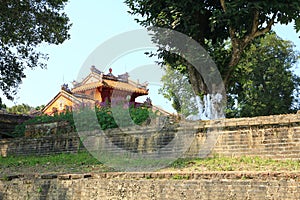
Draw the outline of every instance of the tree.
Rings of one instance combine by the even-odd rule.
[[[8,107],[6,105],[0,102],[0,111],[2,109],[6,109]]]
[[[44,67],[47,65],[40,60],[47,60],[47,55],[37,51],[36,49],[41,43],[56,44],[56,45],[60,44],[70,37],[68,33],[70,26],[68,17],[62,11],[67,1],[68,0],[26,0],[22,1],[16,0],[3,0],[0,4],[0,84],[0,88],[5,96],[9,99],[13,101],[13,95],[16,94],[18,86],[25,77],[24,70],[26,68]]]
[[[214,59],[222,76],[226,89],[235,85],[232,75],[236,68],[246,47],[250,45],[255,38],[261,37],[268,33],[276,23],[285,24],[294,22],[296,31],[300,31],[300,2],[289,0],[285,1],[277,0],[272,1],[268,0],[245,1],[241,0],[234,1],[228,0],[203,0],[205,1],[191,0],[182,1],[174,0],[125,0],[125,3],[129,6],[131,15],[138,15],[137,22],[146,27],[154,26],[167,28],[181,32],[191,37],[204,47]],[[212,92],[203,80],[202,75],[197,72],[190,64],[180,57],[160,48],[157,53],[159,57],[164,59],[163,65],[167,63],[175,69],[182,68],[182,65],[186,66],[185,70],[196,94],[206,94]],[[158,37],[153,40],[164,45],[167,39],[167,37]],[[228,41],[230,45],[230,49],[226,48]]]
[[[26,104],[19,104],[21,105],[16,105],[9,108],[7,108],[7,112],[9,113],[18,114],[29,114],[32,109],[34,109],[34,108]]]
[[[294,112],[300,108],[296,97],[299,93],[300,78],[292,72],[292,68],[295,64],[300,55],[299,52],[294,51],[294,46],[292,42],[283,40],[274,33],[269,33],[265,37],[255,39],[254,43],[247,48],[245,50],[238,65],[233,73],[232,78],[236,84],[228,89],[228,101],[226,113],[226,117],[248,117],[262,115],[282,114]],[[179,71],[171,68],[170,66],[166,66],[165,70],[165,74],[162,78],[163,86],[160,90],[164,97],[173,101],[173,106],[176,111],[186,116],[196,114],[192,112],[197,112],[197,101],[190,100],[195,96],[190,85],[187,77]]]
[[[42,111],[45,106],[44,103],[43,105],[37,106],[35,108],[36,111]]]
[[[247,117],[263,115],[284,114],[293,112],[300,108],[295,95],[299,94],[300,77],[292,73],[292,68],[300,57],[299,52],[295,52],[292,42],[283,40],[273,33],[265,35],[266,37],[258,39],[245,50],[238,65],[233,73],[232,77],[236,86],[228,88],[229,97],[228,100],[229,111],[227,116],[232,117]]]
[[[195,103],[191,103],[191,99],[195,98],[195,94],[193,92],[192,88],[186,75],[177,70],[173,70],[171,66],[166,66],[165,71],[165,75],[160,79],[163,83],[163,87],[159,89],[159,93],[163,94],[164,97],[170,101],[172,101],[172,107],[179,113],[186,117],[190,115],[194,115],[198,113],[198,109],[196,104]]]

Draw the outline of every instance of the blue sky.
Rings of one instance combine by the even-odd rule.
[[[48,53],[50,58],[47,63],[47,69],[41,69],[37,68],[33,70],[26,70],[26,77],[21,85],[15,98],[14,103],[3,98],[3,102],[9,106],[23,103],[35,106],[46,104],[59,92],[61,84],[65,83],[69,84],[77,78],[80,69],[87,58],[97,46],[114,36],[125,32],[141,28],[127,12],[128,9],[122,0],[105,1],[93,0],[79,1],[71,0],[64,9],[73,24],[70,31],[71,39],[58,46],[52,45],[44,45],[40,47],[41,51]],[[137,53],[126,59],[117,61],[113,67],[114,72],[120,72],[129,71],[131,66],[139,64],[146,65],[154,62],[145,58],[140,58],[141,62],[137,62],[135,58],[143,55]],[[275,29],[279,36],[285,39],[293,41],[297,47],[295,48],[300,51],[300,45],[299,32],[297,35],[291,26],[276,26]],[[299,70],[296,72],[300,75]],[[164,100],[163,104],[168,101]]]
[[[33,70],[26,70],[26,75],[27,77],[20,86],[18,93],[15,97],[14,103],[3,99],[5,104],[9,106],[16,104],[25,103],[34,106],[48,103],[57,93],[64,82],[69,83],[76,78],[81,66],[92,51],[100,44],[113,36],[123,32],[139,28],[138,24],[134,22],[132,17],[126,12],[126,7],[123,2],[123,0],[105,1],[94,0],[82,1],[71,0],[64,9],[73,24],[70,31],[71,39],[58,46],[54,45],[44,45],[40,48],[43,52],[48,53],[50,58],[47,63],[47,70],[37,68]]]

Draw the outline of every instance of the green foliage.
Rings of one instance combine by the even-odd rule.
[[[1,24],[0,29],[0,88],[5,96],[9,99],[12,100],[18,86],[26,76],[24,73],[25,68],[46,67],[44,61],[48,59],[48,56],[36,50],[39,45],[44,43],[53,44],[60,44],[70,37],[68,33],[70,26],[68,17],[62,11],[67,1],[68,0],[46,0],[42,1],[38,0],[24,1],[1,1],[0,6],[0,20]]]
[[[3,109],[1,108],[6,109],[8,107],[6,105],[2,103],[1,98],[0,99],[0,109]]]
[[[14,131],[13,134],[16,137],[23,137],[25,133],[25,129],[26,125],[33,124],[49,123],[54,122],[61,121],[65,121],[69,122],[69,124],[72,130],[76,130],[75,127],[73,117],[73,113],[71,112],[66,112],[62,113],[53,115],[55,116],[43,115],[37,116],[24,122],[23,123],[16,126]]]
[[[25,166],[34,166],[38,164],[43,165],[48,163],[57,164],[63,163],[66,164],[78,163],[95,164],[99,164],[99,161],[98,161],[88,153],[86,152],[81,152],[77,154],[64,154],[66,153],[61,154],[45,156],[18,156],[0,157],[1,162],[1,167]]]
[[[87,107],[81,109],[75,113],[67,111],[53,116],[45,115],[37,116],[15,127],[14,136],[20,137],[24,136],[25,130],[25,126],[29,124],[34,124],[47,123],[61,121],[67,121],[72,130],[84,131],[89,130],[97,130],[100,128],[103,130],[120,127],[126,127],[134,125],[141,125],[151,118],[157,115],[151,111],[153,110],[143,106],[135,108],[132,106],[128,108],[124,108],[121,106],[117,106],[113,109],[107,105],[103,107],[97,107],[93,110]],[[122,119],[122,123],[116,122],[116,119]],[[131,119],[126,119],[127,116]],[[126,115],[127,112],[130,115]],[[119,112],[114,112],[117,110]]]
[[[73,116],[72,115],[74,121],[75,127],[76,125],[76,130],[80,132],[81,131],[88,131],[97,130],[100,128],[96,117],[95,114],[95,112],[97,116],[97,112],[96,112],[88,107],[84,107],[77,111],[74,111]]]
[[[215,157],[199,159],[201,158],[181,158],[172,163],[169,170],[176,169],[181,169],[181,171],[187,170],[191,172],[194,171],[296,171],[300,169],[300,162],[295,160],[276,160],[254,156],[227,157],[224,156],[213,156]]]
[[[133,15],[137,16],[136,21],[143,26],[148,28],[152,26],[161,27],[171,29],[185,34],[193,39],[203,46],[214,60],[223,78],[226,89],[234,86],[235,84],[233,75],[236,67],[240,60],[245,49],[251,45],[256,38],[260,38],[270,31],[273,26],[277,23],[282,24],[288,24],[294,22],[296,31],[300,31],[300,2],[291,0],[285,1],[278,0],[270,1],[261,0],[257,1],[249,1],[239,0],[235,1],[223,0],[213,0],[209,1],[187,0],[183,1],[169,0],[158,0],[154,1],[144,0],[124,0],[130,10],[129,13]],[[163,59],[162,64],[168,64],[179,71],[182,69],[182,66],[186,66],[185,70],[180,72],[186,73],[193,87],[194,93],[209,93],[208,86],[204,83],[202,75],[193,71],[191,66],[184,59],[177,55],[172,54],[160,47],[157,53],[158,57]],[[171,33],[163,35],[153,35],[153,41],[160,46],[166,46],[170,48],[177,48],[170,40]]]
[[[144,107],[143,106],[135,108],[132,105],[129,109],[129,112],[133,123],[137,125],[142,125],[143,123],[147,123],[150,119],[156,116],[156,115],[150,108]]]
[[[197,107],[195,103],[196,102],[191,99],[195,98],[195,96],[192,88],[187,76],[185,74],[181,73],[177,70],[175,70],[171,67],[166,65],[165,70],[165,75],[160,79],[163,83],[163,87],[159,89],[159,93],[163,94],[164,97],[170,101],[173,101],[172,105],[175,110],[186,117],[192,114],[196,114],[197,112]]]
[[[151,119],[150,118],[155,116],[155,112],[154,114],[151,109],[148,108],[143,106],[137,107],[135,108],[133,105],[128,108],[125,108],[121,105],[117,105],[112,108],[106,107],[102,107],[98,108],[97,112],[97,117],[100,125],[103,130],[112,128],[121,127],[126,127],[134,125],[143,125],[141,124],[148,122],[146,121]]]
[[[187,175],[183,175],[175,174],[175,176],[174,174],[172,178],[176,180],[188,180],[190,177]]]
[[[251,45],[246,50],[243,55],[239,64],[236,68],[232,76],[232,80],[234,83],[228,90],[229,94],[228,103],[229,112],[227,114],[228,117],[247,117],[264,115],[283,114],[290,113],[300,108],[296,98],[299,94],[300,77],[292,73],[292,68],[300,57],[299,52],[294,52],[294,45],[289,41],[283,40],[273,33],[267,35],[263,38],[258,39]]]
[[[0,179],[4,180],[10,178],[6,174],[12,175],[13,174],[39,173],[56,172],[60,173],[81,172],[97,171],[101,172],[114,170],[106,167],[98,160],[86,151],[82,151],[84,152],[79,152],[75,154],[69,154],[65,153],[42,156],[16,156],[0,157],[0,175]]]
[[[232,73],[232,77],[227,89],[227,102],[226,117],[247,117],[265,115],[293,113],[300,108],[298,100],[300,80],[299,76],[295,75],[292,70],[299,57],[299,52],[294,51],[294,46],[292,42],[283,40],[274,33],[270,33],[264,37],[256,39],[253,44],[246,48],[238,65]],[[166,74],[162,78],[163,86],[160,90],[164,97],[173,101],[173,107],[180,113],[187,116],[197,109],[194,101],[192,101],[193,93],[187,77],[183,75],[177,70],[172,69],[169,65],[165,69]],[[224,52],[230,47],[223,47]]]
[[[14,137],[23,137],[25,133],[26,127],[25,121],[24,123],[17,125],[16,125],[14,130],[12,134]]]
[[[194,159],[188,158],[179,158],[176,160],[172,163],[171,163],[170,167],[175,168],[179,168],[177,169],[183,168],[190,164],[191,164],[192,161],[194,165],[194,162],[192,160]]]
[[[28,105],[23,103],[23,104],[13,106],[6,109],[6,110],[8,113],[19,114],[29,114],[29,112],[33,109],[32,107]]]
[[[124,105],[116,105],[111,108],[110,106],[96,107],[94,111],[88,108],[84,108],[74,115],[77,129],[79,127],[79,131],[92,130],[96,130],[100,128],[103,130],[115,128],[120,127],[128,127],[134,125],[141,125],[146,122],[150,120],[150,118],[155,116],[151,109],[143,106],[135,108],[136,107],[131,106],[128,108],[122,106]],[[95,121],[95,112],[97,119]]]
[[[8,113],[15,114],[30,114],[30,112],[35,110],[36,111],[41,111],[43,109],[44,105],[38,106],[35,108],[23,103],[24,104],[15,105],[11,107],[7,107],[4,103],[3,108],[6,108],[6,110]],[[1,109],[1,104],[0,107]]]
[[[46,105],[42,105],[35,107],[35,110],[39,111],[43,111],[42,110],[45,106]]]

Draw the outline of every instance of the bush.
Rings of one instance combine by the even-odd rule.
[[[121,105],[117,105],[112,108],[109,106],[95,107],[95,111],[87,107],[84,107],[79,110],[73,115],[73,112],[68,111],[63,113],[57,114],[53,116],[45,115],[38,116],[31,119],[17,126],[13,134],[17,137],[23,137],[25,133],[25,129],[26,125],[33,124],[49,123],[53,122],[62,121],[67,121],[69,124],[72,130],[76,131],[76,127],[80,127],[82,130],[97,130],[100,126],[102,130],[120,127],[126,127],[134,125],[141,125],[149,122],[151,118],[155,117],[156,115],[152,110],[144,106],[136,107],[132,105],[127,108]],[[93,120],[96,112],[97,121]],[[76,119],[74,123],[74,116]],[[74,125],[76,121],[76,126]]]
[[[72,129],[75,130],[75,127],[73,117],[73,113],[68,111],[66,112],[53,115],[55,116],[43,115],[37,116],[24,122],[23,123],[16,126],[14,131],[13,134],[16,137],[23,137],[25,133],[26,125],[36,124],[47,123],[55,122],[60,121],[67,121]]]

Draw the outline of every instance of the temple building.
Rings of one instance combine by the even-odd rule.
[[[69,89],[68,85],[64,84],[61,88],[61,91],[46,105],[42,111],[45,114],[52,115],[56,113],[64,112],[66,110],[71,110],[74,106],[82,104],[86,104],[95,105],[95,103],[99,103],[110,102],[115,99],[122,99],[132,103],[136,103],[135,101],[138,96],[148,95],[147,83],[140,84],[129,79],[128,73],[123,74],[116,76],[112,74],[112,69],[110,68],[108,74],[105,74],[99,70],[93,65],[90,69],[90,73],[80,82],[73,81],[73,88]]]

